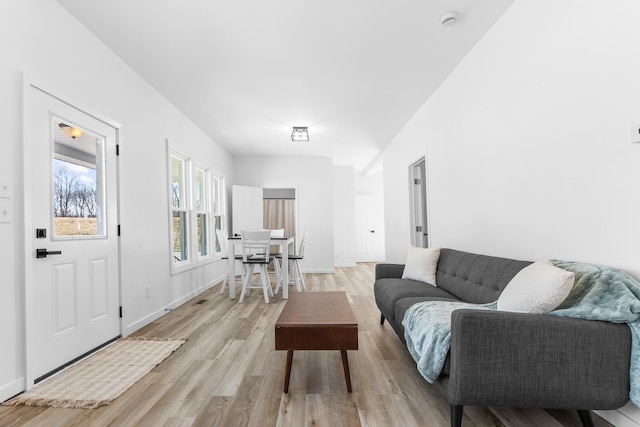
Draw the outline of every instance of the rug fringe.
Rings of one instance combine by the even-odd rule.
[[[125,338],[121,338],[120,340],[125,341],[183,341],[185,342],[189,340],[186,338],[164,338],[154,337],[134,336],[129,336]]]
[[[115,399],[95,400],[84,400],[62,399],[32,398],[23,398],[19,396],[2,403],[3,406],[28,406],[43,407],[66,408],[89,409],[93,409],[110,404]]]

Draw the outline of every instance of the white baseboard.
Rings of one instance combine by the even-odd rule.
[[[153,312],[142,318],[137,320],[130,324],[125,326],[123,332],[123,337],[125,337],[158,319],[172,310],[192,299],[198,295],[209,289],[224,279],[224,274],[220,277],[208,282],[202,286],[177,299],[163,307]],[[124,310],[126,310],[125,306]]]
[[[0,386],[0,401],[3,402],[22,392],[26,390],[25,383],[25,379],[26,378],[22,377],[15,380],[4,385]]]
[[[335,267],[340,268],[349,268],[358,266],[355,264],[357,263],[342,263],[338,264],[335,264]]]
[[[304,275],[306,273],[310,274],[314,273],[321,274],[335,274],[335,268],[331,269],[301,269],[301,271]]]

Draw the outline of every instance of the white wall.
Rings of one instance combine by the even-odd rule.
[[[354,168],[349,166],[333,166],[333,190],[334,200],[333,219],[334,227],[333,231],[334,239],[334,265],[337,267],[356,267],[356,242],[355,219],[355,183]]]
[[[298,222],[298,233],[308,232],[308,237],[304,260],[300,263],[303,272],[328,273],[334,272],[333,197],[333,166],[330,158],[310,157],[247,157],[234,157],[234,184],[268,188],[297,188]]]
[[[409,241],[408,220],[407,165],[426,152],[427,160],[432,244],[493,255],[532,260],[549,257],[618,266],[640,279],[640,220],[640,144],[630,143],[630,126],[640,123],[640,56],[634,54],[640,45],[640,2],[629,0],[610,2],[602,0],[529,1],[517,0],[402,130],[384,153],[384,180],[387,250],[387,260],[403,262]],[[615,416],[616,425],[632,425],[623,414],[640,421],[640,410],[631,404]]]
[[[0,400],[4,400],[21,391],[24,384],[24,283],[23,273],[24,233],[22,133],[22,80],[37,83],[67,101],[121,124],[120,195],[122,263],[121,267],[124,334],[128,333],[164,314],[166,309],[203,290],[224,274],[224,262],[216,262],[189,272],[174,276],[169,275],[170,251],[165,138],[169,139],[176,148],[211,169],[226,174],[229,184],[233,177],[231,157],[162,97],[53,0],[4,1],[0,17],[0,50],[2,57],[0,68],[0,123],[3,132],[0,160],[0,177],[7,178],[13,187],[13,223],[0,225],[0,316],[3,326],[0,330],[0,340],[5,344],[0,355]],[[146,299],[145,290],[146,285],[152,286],[151,298]]]

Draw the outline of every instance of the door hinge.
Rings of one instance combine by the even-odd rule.
[[[119,144],[116,144],[116,156],[119,156],[120,152],[119,154]]]
[[[421,179],[417,178],[415,179],[414,180],[414,184],[416,185],[420,185],[420,180]]]
[[[123,316],[123,309],[121,305],[119,308],[119,317],[122,318]]]
[[[416,232],[422,232],[423,227],[421,226],[416,226]]]
[[[117,236],[121,236],[121,228],[119,223],[117,226]]]

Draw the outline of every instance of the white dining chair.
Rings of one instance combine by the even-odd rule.
[[[271,249],[272,249],[270,254],[272,258],[272,265],[274,273],[274,278],[276,285],[280,282],[281,278],[281,263],[277,258],[279,255],[281,260],[282,254],[280,250],[280,246],[276,245],[271,245]],[[273,238],[285,237],[285,229],[271,229],[270,231],[272,239]],[[278,250],[274,250],[275,247]]]
[[[289,285],[295,284],[296,288],[298,292],[306,290],[303,274],[302,275],[299,263],[303,258],[307,240],[307,232],[305,231],[301,240],[298,252],[294,255],[289,255],[288,259],[289,261]],[[276,293],[281,289],[282,282],[278,280],[275,292]],[[275,257],[280,260],[283,258],[281,254]]]
[[[228,233],[226,229],[217,229],[216,234],[219,242],[223,260],[227,260],[227,266],[224,280],[221,288],[220,295],[224,294],[228,282],[231,287],[231,281],[233,281],[235,287],[235,277],[231,278],[230,275],[230,262],[242,261],[242,255],[235,255],[233,261],[229,261],[228,254]],[[244,265],[242,265],[240,269],[241,281],[242,283],[244,280]]]
[[[273,297],[274,294],[269,280],[267,267],[271,261],[270,252],[270,244],[271,234],[269,230],[247,230],[242,232],[242,260],[243,264],[246,268],[245,276],[239,302],[243,302],[244,298],[249,295],[251,289],[263,289],[265,303],[269,303],[269,297]],[[259,266],[260,279],[260,283],[254,285],[253,281],[254,267]]]

